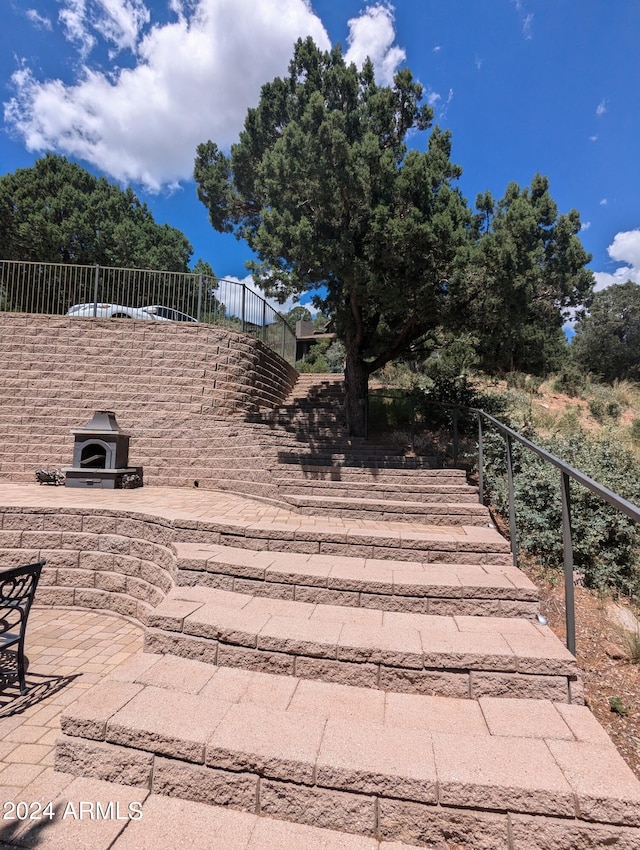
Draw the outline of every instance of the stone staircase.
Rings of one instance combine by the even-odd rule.
[[[414,845],[442,850],[579,850],[598,847],[640,848],[640,786],[584,703],[575,659],[539,620],[537,589],[512,563],[508,547],[461,470],[436,469],[433,457],[421,459],[345,435],[341,376],[299,376],[253,339],[211,327],[0,315],[0,426],[3,430],[0,482],[26,483],[0,506],[0,555],[4,564],[48,559],[35,603],[113,610],[144,624],[146,650],[65,710],[55,766],[89,783],[108,779],[145,801],[145,844],[128,824],[112,850],[165,846],[169,832],[177,846],[195,823],[201,831],[192,846],[286,850],[397,850]],[[145,488],[111,494],[35,487],[33,469],[71,463],[71,432],[103,408],[115,409],[120,425],[132,434],[130,462],[145,467]],[[260,502],[205,490],[227,490],[264,498]]]
[[[437,525],[486,525],[491,521],[488,512],[479,502],[477,490],[467,485],[464,470],[434,468],[434,458],[412,456],[387,446],[376,445],[362,439],[348,437],[345,432],[343,415],[344,383],[341,375],[301,375],[294,389],[283,405],[270,411],[247,414],[248,421],[264,429],[255,435],[267,456],[271,451],[273,483],[278,489],[279,498],[303,514],[317,516],[338,516],[351,519],[398,520]]]
[[[274,480],[281,502],[303,512],[295,529],[282,511],[269,519],[210,522],[182,507],[165,540],[173,555],[172,585],[146,613],[145,651],[66,709],[56,750],[56,769],[209,806],[221,819],[220,806],[262,823],[264,847],[400,850],[411,845],[446,850],[640,848],[640,785],[584,704],[575,659],[539,619],[536,587],[512,564],[507,543],[496,533],[460,470],[429,470],[425,464],[345,439],[331,403],[322,407],[308,383],[299,392],[314,403],[296,416],[296,398],[249,423],[273,439],[260,444],[265,452],[277,451]],[[246,847],[230,828],[223,845],[235,850]]]

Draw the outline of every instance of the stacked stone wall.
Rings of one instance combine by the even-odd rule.
[[[71,464],[73,440],[70,430],[84,427],[95,409],[113,409],[122,428],[131,434],[130,464],[145,466],[146,482],[189,486],[198,478],[212,487],[225,474],[219,459],[224,455],[230,425],[244,422],[247,413],[277,407],[289,393],[297,378],[296,370],[258,340],[230,330],[202,324],[4,314],[0,316],[0,426],[4,434],[0,447],[0,477],[14,481],[32,481],[34,470],[43,467],[63,467]]]

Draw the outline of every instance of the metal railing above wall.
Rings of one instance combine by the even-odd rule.
[[[572,537],[570,481],[573,480],[636,522],[640,522],[640,508],[521,435],[481,409],[449,403],[421,400],[421,404],[425,404],[451,411],[452,451],[454,466],[458,464],[460,443],[458,426],[461,413],[476,418],[478,436],[477,459],[479,502],[484,503],[484,422],[497,431],[505,438],[509,525],[509,531],[513,563],[517,567],[518,551],[518,535],[516,517],[513,447],[514,441],[559,470],[559,488],[561,500],[565,604],[566,646],[572,654],[576,655],[576,634],[574,580],[574,567]],[[416,402],[408,397],[411,402],[412,440],[415,436]],[[398,398],[378,393],[378,397]]]
[[[99,318],[117,316],[139,319],[152,319],[164,313],[168,317],[186,321],[192,320],[237,330],[260,340],[290,363],[295,364],[296,342],[295,334],[286,321],[265,299],[242,283],[199,274],[110,267],[0,260],[0,313],[25,313],[67,316],[72,307],[76,308],[70,315]],[[167,309],[148,311],[148,307],[162,307]]]

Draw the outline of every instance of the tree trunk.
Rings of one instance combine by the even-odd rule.
[[[367,437],[368,395],[368,383],[369,371],[366,364],[362,360],[357,350],[351,350],[347,344],[345,363],[345,419],[348,436]]]

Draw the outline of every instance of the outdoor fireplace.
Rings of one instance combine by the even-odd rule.
[[[129,435],[122,431],[116,420],[115,413],[111,411],[99,410],[94,412],[93,419],[82,428],[71,432],[74,436],[73,466],[64,470],[66,476],[65,485],[72,487],[91,487],[107,489],[129,488],[142,486],[142,467],[130,467],[128,463]]]

